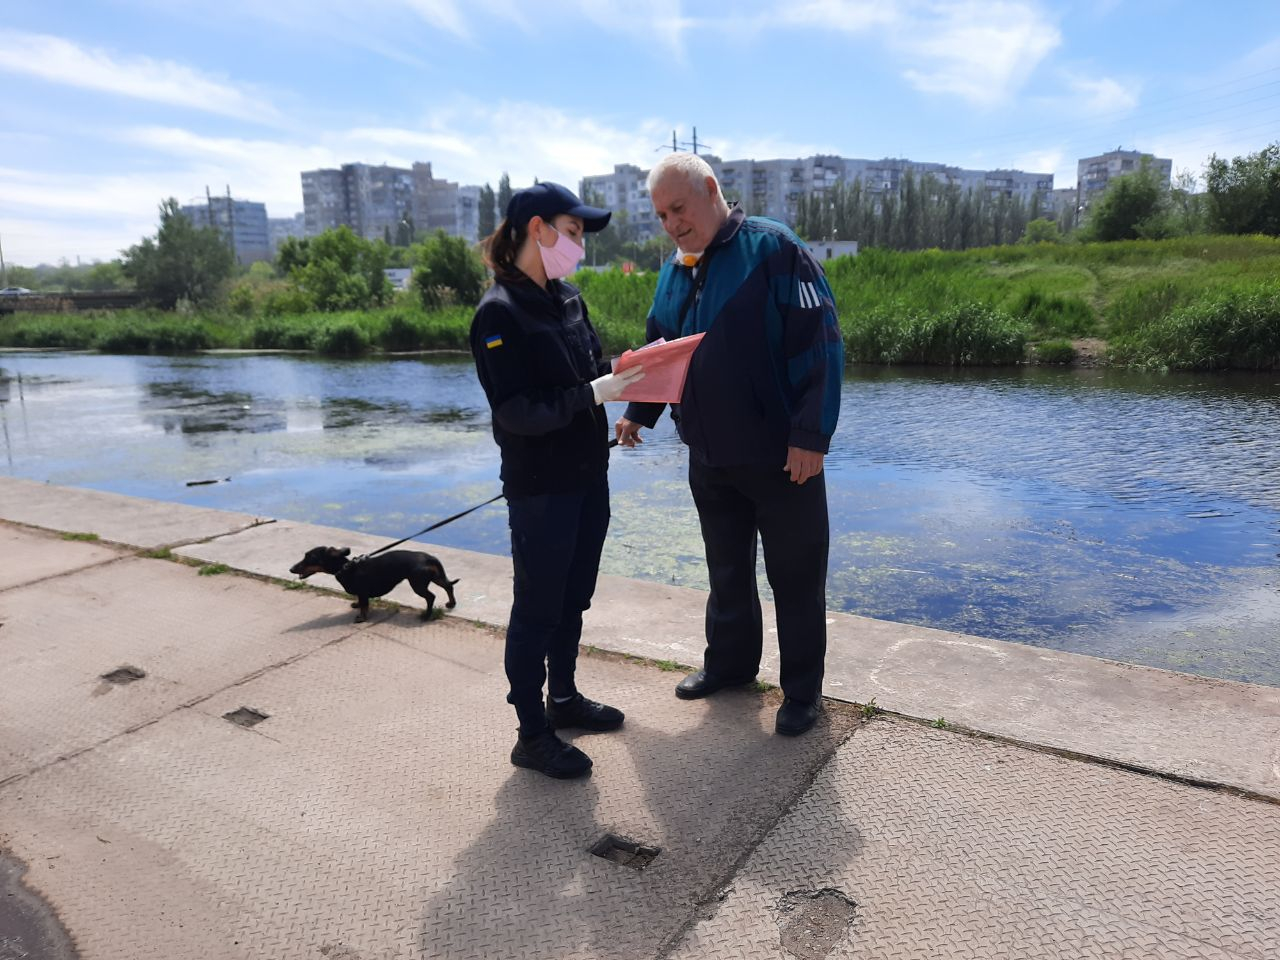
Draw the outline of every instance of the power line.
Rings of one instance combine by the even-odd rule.
[[[1132,126],[1150,121],[1153,114],[1167,113],[1171,109],[1184,109],[1230,98],[1280,85],[1280,78],[1207,98],[1197,99],[1205,92],[1226,84],[1277,72],[1280,68],[1275,68],[1177,96],[1154,102],[1137,111],[1118,112],[1069,127],[1056,126],[1022,130],[1016,133],[951,141],[945,144],[927,145],[918,149],[920,153],[965,152],[962,148],[982,147],[1004,145],[1015,147],[1025,144],[1041,142],[1048,137],[1059,139],[1065,134],[1073,140],[1103,139],[1102,135],[1121,125]],[[1280,91],[1233,104],[1221,109],[1231,110],[1241,106],[1268,100],[1280,95]],[[1175,117],[1176,122],[1184,122],[1188,117],[1183,113]],[[1200,112],[1191,117],[1208,115]]]

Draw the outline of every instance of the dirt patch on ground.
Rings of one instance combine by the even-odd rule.
[[[1107,342],[1101,339],[1093,338],[1084,338],[1071,341],[1076,353],[1074,365],[1082,367],[1094,367],[1106,365]]]

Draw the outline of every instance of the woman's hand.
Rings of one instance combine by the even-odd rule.
[[[618,400],[626,387],[644,378],[643,366],[635,366],[621,372],[607,374],[592,381],[591,386],[596,404],[602,404],[607,401]]]

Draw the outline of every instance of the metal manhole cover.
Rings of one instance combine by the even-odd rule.
[[[113,684],[124,685],[145,678],[147,673],[143,670],[129,665],[125,665],[99,676],[101,679]]]
[[[269,715],[247,707],[242,707],[236,710],[223,714],[224,718],[235,724],[245,727],[252,727],[269,718]]]
[[[628,838],[607,834],[590,848],[590,853],[614,863],[643,871],[661,851],[659,847],[641,844]]]

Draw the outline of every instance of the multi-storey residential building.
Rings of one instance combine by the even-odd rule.
[[[1054,188],[1052,173],[1028,173],[1016,170],[968,170],[942,164],[896,159],[869,160],[820,155],[800,159],[750,160],[723,161],[709,154],[703,158],[711,165],[727,198],[741,202],[749,214],[769,217],[794,225],[800,200],[806,197],[826,192],[838,183],[860,181],[864,189],[876,193],[897,191],[906,172],[918,178],[928,174],[947,186],[953,184],[964,190],[986,191],[992,198],[1000,195],[1038,204],[1036,213],[1045,214],[1052,208],[1047,198]],[[583,192],[598,194],[604,206],[617,212],[626,210],[628,223],[634,225],[638,240],[658,235],[661,227],[653,214],[647,190],[648,171],[626,164],[614,166],[614,173],[583,178]]]
[[[411,170],[381,165],[345,164],[342,169],[346,180],[349,223],[354,232],[368,239],[386,239],[395,236],[400,222],[407,216],[412,216],[414,201],[414,178]]]
[[[273,258],[278,251],[280,245],[287,237],[302,238],[306,236],[305,213],[297,213],[293,217],[283,218],[268,218],[268,229],[270,250]]]
[[[473,242],[483,239],[479,236],[481,187],[476,185],[454,185],[456,189],[454,195],[455,230],[452,234]]]
[[[1054,189],[1049,196],[1050,211],[1043,215],[1056,220],[1060,227],[1065,230],[1072,228],[1078,224],[1080,211],[1078,211],[1079,200],[1078,191],[1075,186]]]
[[[414,215],[414,171],[389,166],[354,163],[344,165],[339,169],[325,169],[301,173],[307,236],[314,236],[326,230],[345,224],[365,239],[381,239],[395,235],[399,224],[404,217]]]
[[[1118,149],[1097,156],[1080,159],[1077,165],[1077,175],[1078,209],[1087,210],[1091,203],[1104,192],[1111,181],[1120,176],[1139,171],[1145,165],[1154,172],[1166,190],[1171,182],[1172,160],[1159,158],[1134,150],[1127,151]]]
[[[213,227],[220,232],[232,248],[236,261],[242,265],[261,260],[270,260],[272,256],[265,204],[258,202],[231,199],[231,197],[206,194],[205,200],[195,199],[181,209],[196,227]]]
[[[409,169],[353,163],[340,168],[309,171],[301,173],[306,237],[343,225],[369,240],[397,236],[399,223],[407,216],[411,218],[416,234],[421,237],[439,229],[475,242],[479,225],[479,186],[467,186],[434,177],[430,163],[417,162]]]
[[[304,209],[305,236],[312,237],[343,225],[349,225],[346,181],[341,169],[321,169],[301,173],[301,179]]]
[[[613,221],[614,226],[624,226],[630,235],[627,239],[645,240],[662,232],[649,199],[647,181],[648,171],[631,164],[614,165],[614,173],[583,178],[580,193],[585,202],[592,202],[592,198],[602,206],[619,214],[625,213],[625,218],[619,217]]]

